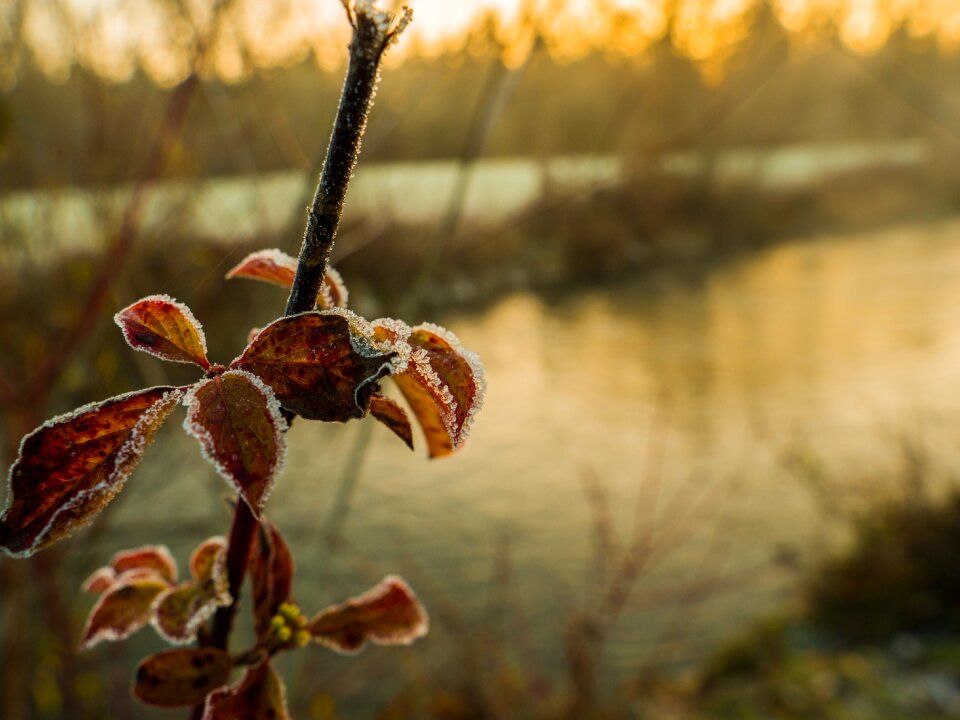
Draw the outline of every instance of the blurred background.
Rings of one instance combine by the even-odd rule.
[[[469,442],[456,456],[431,463],[372,422],[293,425],[286,467],[269,504],[299,563],[294,594],[308,613],[367,589],[387,573],[403,574],[432,614],[431,634],[411,648],[369,648],[354,659],[316,648],[280,659],[294,718],[883,718],[960,716],[960,499],[960,7],[948,0],[414,0],[414,23],[389,55],[333,258],[361,315],[441,323],[483,358],[490,390]],[[222,276],[249,251],[274,246],[296,255],[342,82],[349,28],[338,0],[3,0],[0,23],[0,457],[11,463],[21,436],[51,415],[145,385],[192,382],[195,373],[128,350],[110,319],[114,311],[149,293],[167,293],[188,304],[204,324],[212,358],[224,363],[241,351],[248,332],[282,313],[285,292]],[[92,527],[28,561],[0,560],[0,714],[4,719],[185,717],[136,705],[128,690],[135,662],[164,645],[148,628],[124,643],[75,652],[92,597],[79,592],[82,580],[120,549],[166,542],[185,568],[190,547],[229,526],[225,487],[172,417],[121,495]]]

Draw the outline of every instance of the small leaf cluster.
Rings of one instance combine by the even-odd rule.
[[[482,365],[450,332],[429,323],[412,328],[395,319],[366,320],[346,308],[348,293],[338,273],[329,269],[312,311],[284,317],[251,332],[245,349],[226,366],[209,361],[203,329],[187,306],[163,294],[146,297],[119,311],[114,317],[130,347],[169,361],[196,365],[203,375],[192,385],[152,387],[94,403],[46,422],[24,438],[8,477],[8,503],[0,519],[0,550],[17,558],[31,555],[93,520],[122,488],[163,423],[180,403],[186,407],[184,430],[198,441],[202,454],[231,487],[259,525],[245,565],[251,579],[255,645],[233,655],[213,638],[212,615],[236,603],[227,569],[228,541],[220,536],[206,539],[190,555],[188,578],[180,582],[176,563],[165,546],[156,545],[120,552],[87,579],[83,588],[99,596],[87,619],[80,647],[123,639],[150,624],[171,645],[197,644],[164,651],[142,660],[135,675],[134,694],[145,703],[168,707],[202,707],[204,720],[288,718],[284,687],[270,662],[274,655],[316,644],[346,655],[360,651],[367,642],[382,645],[408,644],[428,631],[428,616],[411,589],[400,577],[389,576],[366,592],[307,617],[292,598],[294,563],[281,532],[266,518],[265,505],[285,457],[285,434],[290,417],[343,422],[371,415],[413,448],[412,416],[422,430],[430,458],[447,456],[463,446],[485,390]],[[288,288],[293,282],[296,260],[272,249],[247,256],[228,276],[268,281]],[[411,412],[383,392],[381,383],[391,380]]]
[[[249,558],[256,644],[235,655],[201,642],[199,647],[170,649],[147,657],[137,666],[133,693],[144,703],[164,707],[203,707],[206,720],[227,720],[239,717],[288,718],[283,682],[271,666],[272,656],[316,644],[347,654],[357,652],[367,641],[382,645],[408,644],[428,632],[428,616],[411,589],[397,576],[388,576],[372,589],[339,605],[325,608],[309,619],[292,598],[293,559],[281,532],[268,520],[262,519]],[[85,649],[105,640],[122,640],[150,623],[167,640],[178,645],[200,639],[201,624],[216,607],[230,602],[223,565],[225,546],[223,538],[210,538],[193,551],[190,562],[191,580],[176,585],[177,566],[166,547],[150,546],[117,553],[109,565],[94,572],[83,585],[85,590],[102,594],[89,615],[83,639]],[[242,671],[234,684],[229,682],[235,671]]]
[[[0,519],[0,550],[16,557],[28,556],[90,522],[119,492],[163,422],[180,402],[186,406],[185,430],[198,440],[203,455],[259,518],[284,461],[286,415],[340,423],[372,414],[412,448],[412,425],[403,407],[380,391],[379,380],[390,376],[402,393],[423,430],[430,457],[442,457],[462,446],[484,393],[483,369],[475,354],[462,348],[453,334],[429,323],[413,328],[392,318],[368,322],[345,307],[347,292],[338,275],[330,271],[318,297],[319,309],[281,318],[253,333],[245,350],[226,367],[209,361],[203,330],[188,307],[165,295],[146,296],[116,314],[115,319],[130,346],[168,361],[198,365],[205,375],[191,386],[157,386],[88,405],[47,422],[24,438],[16,461],[10,470],[8,504]],[[291,284],[296,260],[275,250],[251,254],[227,275]]]

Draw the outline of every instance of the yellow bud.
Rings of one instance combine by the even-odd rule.
[[[276,636],[282,643],[286,643],[290,640],[292,636],[292,632],[290,628],[286,626],[283,626],[276,630]]]
[[[308,626],[308,619],[303,614],[299,614],[294,620],[294,625],[298,628],[302,629]]]
[[[292,620],[300,615],[300,609],[295,603],[285,602],[279,606],[279,613],[287,619]]]
[[[280,615],[274,615],[271,619],[271,627],[273,630],[277,630],[287,624],[285,618]]]
[[[311,634],[306,630],[301,629],[296,632],[294,636],[294,642],[297,647],[303,647],[310,643],[311,638]]]

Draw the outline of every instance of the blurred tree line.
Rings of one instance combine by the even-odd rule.
[[[933,37],[913,37],[903,26],[873,55],[857,55],[840,42],[836,30],[810,42],[791,37],[764,3],[750,14],[748,31],[725,59],[722,74],[706,72],[702,63],[682,53],[672,28],[643,53],[634,57],[598,50],[566,63],[543,51],[530,59],[510,104],[487,140],[487,155],[540,157],[571,153],[615,153],[638,158],[667,149],[931,137],[957,144],[960,55],[944,53]],[[17,81],[0,102],[0,189],[119,183],[137,180],[147,159],[147,138],[154,134],[171,89],[159,87],[139,68],[123,83],[112,83],[79,64],[62,83],[53,81],[30,61],[22,62]],[[341,69],[323,70],[309,56],[296,64],[254,72],[241,82],[229,83],[207,76],[162,174],[167,177],[243,174],[314,167],[323,148],[341,84]],[[366,162],[456,158],[492,70],[502,66],[505,48],[498,39],[496,18],[488,17],[474,28],[459,48],[433,58],[413,53],[381,88],[365,149]]]

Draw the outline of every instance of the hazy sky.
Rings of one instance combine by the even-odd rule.
[[[769,2],[785,27],[800,33],[829,23],[839,27],[841,36],[853,49],[868,52],[883,43],[892,27],[904,20],[916,34],[935,34],[945,45],[956,46],[960,43],[960,0],[407,0],[414,10],[414,23],[391,58],[396,62],[409,51],[430,52],[459,41],[462,32],[491,10],[499,15],[500,40],[510,49],[531,40],[531,31],[520,19],[533,16],[553,52],[571,57],[596,47],[632,55],[640,52],[664,32],[669,7],[676,13],[674,32],[678,47],[695,58],[708,60],[729,51],[742,36],[744,15],[761,2]],[[43,66],[54,75],[63,74],[78,60],[104,74],[121,80],[138,64],[159,80],[173,83],[188,73],[190,25],[204,27],[209,19],[212,0],[30,0],[23,37]],[[339,0],[231,0],[213,57],[213,69],[224,77],[241,77],[249,66],[244,57],[264,66],[297,59],[312,51],[321,63],[332,64],[342,60],[347,27]],[[20,0],[0,0],[0,44],[14,32],[10,19]],[[189,23],[182,18],[182,7],[188,8]]]

